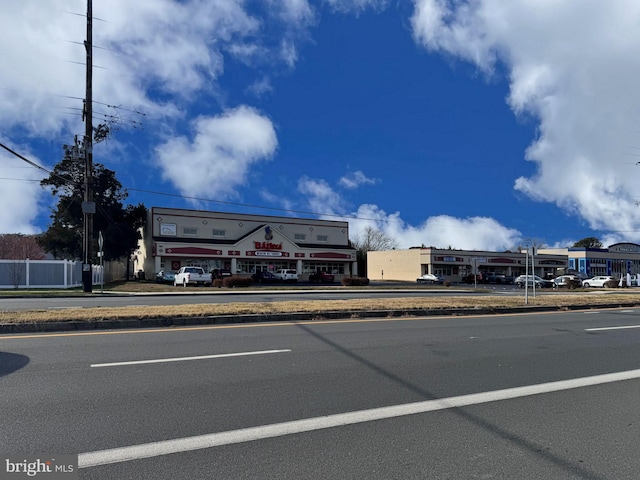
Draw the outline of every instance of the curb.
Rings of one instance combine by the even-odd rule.
[[[199,317],[127,318],[111,320],[79,321],[65,321],[30,323],[14,323],[0,324],[0,334],[65,332],[76,331],[178,327],[270,322],[298,322],[378,318],[389,318],[435,316],[463,317],[469,316],[571,311],[600,309],[633,308],[640,304],[625,304],[578,305],[566,306],[530,306],[499,308],[488,307],[457,309],[415,309],[393,310],[312,312],[269,314],[224,315]]]

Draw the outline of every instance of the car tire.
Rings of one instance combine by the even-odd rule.
[[[583,287],[588,288],[590,287],[590,284],[589,283],[585,283],[584,282]]]

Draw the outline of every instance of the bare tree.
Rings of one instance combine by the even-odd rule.
[[[44,259],[45,255],[44,251],[37,242],[36,236],[32,235],[16,234],[0,234],[0,259],[19,260],[24,260],[28,259],[35,260],[39,260]]]
[[[363,232],[358,233],[351,241],[351,245],[356,249],[358,272],[362,275],[366,276],[366,258],[367,252],[372,251],[392,250],[398,248],[399,242],[384,232],[368,225]]]

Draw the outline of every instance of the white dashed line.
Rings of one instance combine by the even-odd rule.
[[[640,369],[620,372],[486,392],[392,406],[356,411],[229,431],[148,443],[78,454],[79,468],[85,468],[108,464],[123,462],[226,445],[234,444],[336,427],[424,413],[529,396],[640,378]]]
[[[220,354],[201,356],[183,357],[159,359],[135,361],[119,362],[96,364],[90,364],[92,368],[121,366],[147,364],[164,363],[173,362],[188,361],[209,359],[222,358],[256,355],[290,352],[292,351],[288,349],[282,350],[270,350],[262,351],[244,352],[224,354]]]
[[[640,325],[627,325],[625,326],[604,327],[602,327],[585,329],[585,331],[599,331],[616,330],[631,329],[640,328]]]

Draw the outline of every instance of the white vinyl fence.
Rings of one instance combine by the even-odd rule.
[[[82,286],[82,262],[63,260],[0,260],[0,289],[73,288]],[[125,278],[126,274],[126,266],[121,262],[108,262],[102,267],[98,265],[93,265],[92,281],[94,286]]]

